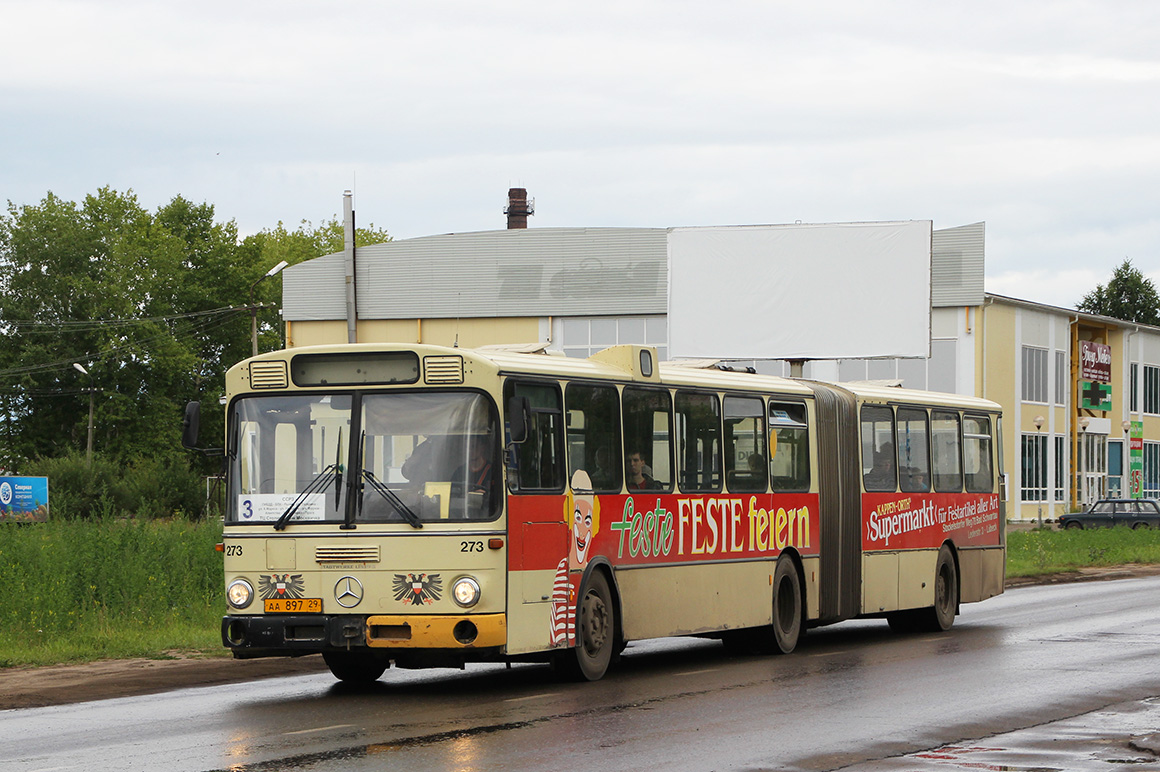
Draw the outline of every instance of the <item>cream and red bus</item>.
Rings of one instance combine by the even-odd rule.
[[[596,680],[629,641],[680,635],[716,636],[732,647],[789,653],[807,628],[859,617],[883,618],[899,630],[947,630],[963,604],[1003,592],[1005,533],[1000,484],[999,404],[973,398],[884,387],[787,379],[688,363],[657,363],[654,348],[624,345],[580,359],[542,353],[413,345],[359,344],[292,349],[255,356],[229,369],[226,387],[227,498],[223,543],[227,613],[222,622],[222,640],[237,658],[321,654],[336,677],[350,681],[377,680],[387,667],[461,666],[470,661],[550,660],[572,678]],[[185,443],[196,444],[197,404],[187,408]]]

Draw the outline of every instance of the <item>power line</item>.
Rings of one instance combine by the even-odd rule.
[[[168,330],[163,333],[140,339],[127,342],[123,345],[95,352],[86,352],[70,356],[64,359],[32,365],[0,369],[0,378],[9,378],[70,368],[75,361],[103,361],[123,352],[145,348],[156,342],[169,339],[171,334]],[[222,326],[235,317],[248,311],[248,307],[229,307],[207,312],[200,312],[160,318],[175,320],[202,317],[187,330],[188,334],[207,333]]]

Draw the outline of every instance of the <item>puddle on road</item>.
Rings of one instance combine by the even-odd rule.
[[[842,772],[907,772],[911,770],[926,772],[952,772],[959,770],[993,772],[1109,772],[1113,770],[1160,771],[1160,697],[1143,701],[1119,704],[1106,709],[1064,720],[966,743],[960,743],[898,757],[844,767]]]

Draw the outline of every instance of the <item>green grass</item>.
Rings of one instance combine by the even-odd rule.
[[[1081,568],[1133,564],[1160,564],[1160,530],[1150,529],[1132,530],[1125,527],[1056,531],[1045,529],[1008,532],[1007,578],[1026,577],[1077,570]]]
[[[221,523],[206,521],[101,518],[96,520],[58,520],[45,523],[0,525],[0,666],[39,665],[109,658],[154,657],[172,656],[174,652],[221,653],[219,626],[224,607],[221,591],[223,561],[213,545],[221,540]]]
[[[222,559],[213,547],[221,538],[221,522],[207,521],[102,518],[94,520],[62,520],[26,525],[0,524],[0,668],[134,657],[162,658],[193,653],[225,657],[218,631],[224,608],[222,596]],[[1160,563],[1160,530],[1134,531],[1122,528],[1075,531],[1032,530],[1008,532],[1007,577],[1025,577],[1069,571],[1090,566]]]

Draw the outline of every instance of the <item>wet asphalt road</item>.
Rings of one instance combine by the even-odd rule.
[[[605,680],[592,684],[559,683],[545,666],[474,666],[465,671],[388,671],[372,689],[351,690],[320,674],[49,708],[0,712],[0,770],[386,770],[663,770],[1110,769],[1160,769],[1160,760],[1144,751],[1110,761],[1098,758],[1137,737],[1160,731],[1160,709],[1146,699],[1160,694],[1160,576],[1104,582],[1022,588],[965,609],[949,634],[899,636],[880,621],[859,621],[811,631],[796,654],[786,657],[730,657],[717,642],[673,639],[632,645]],[[1055,755],[1049,764],[1026,747],[1004,758],[1030,731],[1033,743],[1052,745]]]

